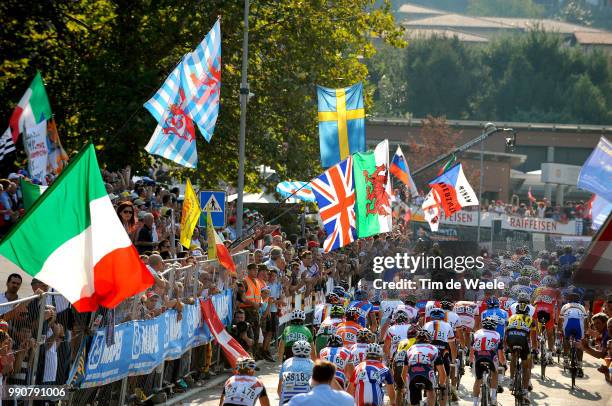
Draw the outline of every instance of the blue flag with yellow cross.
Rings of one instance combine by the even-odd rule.
[[[366,151],[365,130],[365,117],[363,97],[363,86],[360,82],[349,87],[337,89],[326,88],[321,86],[317,86],[319,131],[320,141],[321,165],[325,168],[330,167],[345,159],[351,154]]]

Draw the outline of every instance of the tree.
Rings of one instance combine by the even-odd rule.
[[[435,117],[428,115],[422,122],[419,138],[419,143],[413,140],[410,144],[407,159],[413,171],[427,164],[437,158],[452,151],[463,143],[461,140],[461,132],[454,131],[448,124],[445,116]],[[419,189],[427,192],[428,189],[427,182],[435,178],[439,170],[448,161],[444,161],[438,165],[418,174],[414,179]],[[479,169],[469,167],[464,170],[466,176],[471,185],[477,185],[479,174]],[[459,162],[461,157],[456,157]]]
[[[592,25],[592,15],[591,11],[587,5],[584,0],[567,0],[559,12],[557,17],[559,20],[581,25],[588,26]]]
[[[237,168],[240,68],[241,64],[243,3],[218,0],[200,1],[153,2],[146,0],[78,0],[67,2],[40,2],[32,0],[8,0],[0,4],[0,47],[3,51],[0,111],[7,121],[12,109],[23,93],[37,68],[42,71],[63,141],[68,150],[77,150],[90,138],[98,147],[100,160],[113,169],[130,163],[140,169],[147,165],[150,158],[143,149],[155,128],[155,122],[142,105],[158,88],[183,55],[199,43],[217,18],[221,16],[222,62],[221,108],[215,132],[210,144],[198,136],[199,163],[197,173],[206,187],[216,186],[222,181],[235,184]],[[257,166],[266,165],[276,170],[282,178],[291,177],[305,179],[317,173],[318,143],[315,83],[331,87],[346,86],[367,78],[367,68],[362,58],[369,58],[376,52],[371,39],[377,37],[390,44],[403,45],[402,29],[395,25],[388,1],[362,0],[339,0],[331,4],[322,0],[307,1],[291,0],[281,1],[264,0],[252,3],[250,18],[249,59],[249,84],[253,96],[248,105],[246,184],[254,187],[258,183]],[[366,105],[370,106],[371,98],[366,94]]]
[[[543,7],[537,4],[532,0],[469,0],[467,11],[470,15],[479,16],[508,17],[536,18],[542,16],[544,11]]]

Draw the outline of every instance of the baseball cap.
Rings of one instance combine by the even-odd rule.
[[[136,199],[134,202],[135,205],[144,205],[147,203],[144,200],[140,199]]]

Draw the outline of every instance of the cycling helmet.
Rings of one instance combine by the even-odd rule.
[[[541,282],[542,285],[544,285],[548,287],[555,287],[557,286],[557,282],[555,278],[549,275],[549,276],[544,277]]]
[[[330,310],[330,316],[333,318],[343,318],[345,313],[344,308],[341,306],[337,305],[333,305]]]
[[[440,302],[440,305],[443,310],[452,310],[454,306],[453,302],[452,301],[444,300]]]
[[[497,326],[497,323],[495,319],[491,317],[486,317],[481,323],[483,328],[487,330],[496,330]]]
[[[319,327],[319,329],[317,333],[317,335],[326,335],[328,336],[334,334],[337,328],[336,326],[332,325],[325,325],[327,326],[323,326]]]
[[[435,308],[430,311],[430,315],[429,317],[433,320],[443,320],[445,317],[445,313],[442,309],[436,308]]]
[[[505,268],[503,268],[502,270],[501,268],[500,275],[503,276],[511,276],[511,273],[509,269]]]
[[[368,343],[370,339],[370,334],[371,334],[370,330],[369,330],[365,328],[359,330],[356,337],[357,341],[357,343]]]
[[[521,292],[518,296],[517,301],[520,303],[529,304],[530,302],[530,295],[524,292]]]
[[[416,335],[418,331],[418,330],[415,325],[410,325],[410,326],[407,331],[407,338],[414,338]]]
[[[375,333],[370,331],[369,336],[369,343],[373,343],[376,342],[377,337]]]
[[[330,336],[327,341],[327,346],[330,347],[341,347],[344,345],[342,337],[336,334],[334,334]]]
[[[494,296],[492,296],[488,298],[486,302],[488,308],[498,308],[500,304],[498,298]]]
[[[304,311],[297,309],[293,311],[291,315],[291,321],[294,322],[304,322],[306,318]]]
[[[531,256],[527,255],[524,256],[520,258],[520,262],[524,265],[532,265],[532,260]]]
[[[393,315],[393,320],[397,323],[404,323],[408,321],[409,317],[406,311],[402,309],[398,309]]]
[[[354,299],[358,301],[363,301],[368,299],[368,293],[364,290],[356,290],[354,294]]]
[[[250,357],[240,357],[236,362],[236,368],[238,371],[249,370],[254,371],[256,367],[256,362]]]
[[[523,302],[519,302],[516,307],[516,313],[519,314],[528,314],[529,310],[529,306],[528,304]]]
[[[370,343],[372,344],[369,344],[366,350],[366,358],[369,359],[371,358],[380,359],[383,357],[383,352],[382,348],[379,344],[375,343]]]
[[[329,304],[338,304],[340,303],[340,299],[338,295],[332,292],[326,295],[326,302]]]
[[[346,295],[346,290],[341,286],[335,286],[333,290],[333,294],[334,293],[341,298],[345,297]]]
[[[529,276],[522,276],[517,279],[517,283],[520,285],[525,286],[529,286],[531,282],[531,280]]]
[[[577,254],[583,255],[585,252],[585,248],[583,247],[579,247],[576,252],[577,252]]]
[[[309,343],[307,341],[303,340],[299,340],[295,342],[294,342],[292,346],[292,350],[293,356],[300,358],[309,358],[310,356],[311,351],[311,347]]]
[[[356,321],[359,319],[360,315],[360,313],[358,309],[354,308],[350,308],[346,310],[345,315],[345,319],[348,321]]]
[[[558,267],[554,265],[550,265],[549,267],[548,265],[547,271],[550,276],[554,276],[558,271]]]
[[[415,338],[416,336],[416,342],[422,343],[425,342],[431,342],[432,338],[432,336],[428,331],[423,329],[419,329],[416,333]]]

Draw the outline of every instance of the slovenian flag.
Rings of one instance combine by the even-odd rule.
[[[145,290],[154,284],[153,277],[142,261],[117,215],[105,188],[93,146],[91,144],[78,154],[49,189],[39,198],[20,221],[0,243],[0,269],[8,273],[23,272],[44,282],[58,291],[80,312],[95,311],[99,305],[112,309],[125,299]]]
[[[409,189],[410,193],[412,197],[416,197],[418,195],[418,191],[414,182],[411,176],[410,170],[402,151],[400,146],[398,145],[397,149],[392,161],[390,168],[390,172],[406,185]]]
[[[479,204],[478,199],[472,188],[468,182],[463,172],[461,163],[458,163],[430,182],[429,185],[437,194],[439,202],[447,217],[467,206],[475,206]]]

